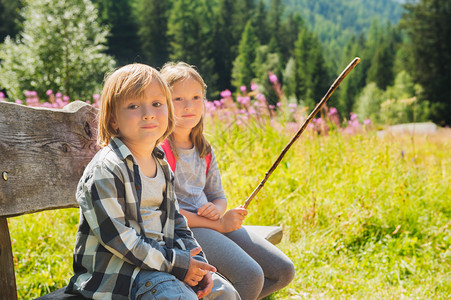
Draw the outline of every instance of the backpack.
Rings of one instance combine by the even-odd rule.
[[[171,147],[168,140],[164,140],[161,144],[161,146],[165,153],[168,163],[171,168],[172,171],[175,172],[176,164],[176,160]],[[211,159],[211,152],[205,156],[206,166],[206,173],[207,175],[209,170]]]

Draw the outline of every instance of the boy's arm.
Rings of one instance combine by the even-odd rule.
[[[175,242],[175,246],[182,249],[184,248],[188,250],[194,249],[199,246],[198,242],[194,239],[192,232],[188,227],[186,218],[180,213],[178,209],[178,205],[176,205],[177,208],[175,214],[175,232],[174,236]],[[194,257],[196,259],[200,261],[207,262],[204,254],[202,251]],[[180,240],[183,245],[179,244],[178,240]],[[175,198],[175,192],[174,195]]]
[[[137,220],[128,220],[125,215],[124,209],[134,209],[133,204],[125,202],[125,188],[120,171],[116,172],[110,170],[103,166],[95,166],[90,177],[89,175],[82,184],[82,188],[77,191],[77,200],[90,227],[99,242],[109,251],[118,257],[130,263],[143,269],[154,270],[170,273],[182,280],[183,280],[189,268],[190,262],[190,251],[181,249],[170,249],[161,245],[155,240],[138,233],[131,223]]]

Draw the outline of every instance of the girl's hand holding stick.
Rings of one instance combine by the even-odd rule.
[[[335,90],[343,80],[356,65],[360,62],[360,58],[356,57],[344,70],[334,82],[320,102],[316,106],[304,122],[301,127],[295,135],[285,147],[280,154],[269,170],[269,171],[265,173],[265,176],[258,186],[246,200],[243,206],[246,209],[250,203],[263,186],[269,177],[277,167],[285,154],[291,146],[300,136],[307,127],[308,125],[315,116],[327,101]]]

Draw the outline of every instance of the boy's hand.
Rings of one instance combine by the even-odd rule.
[[[203,279],[206,274],[209,274],[210,270],[212,272],[216,272],[216,268],[206,263],[197,260],[193,258],[196,255],[201,252],[201,247],[197,247],[197,248],[190,250],[190,254],[191,258],[189,268],[184,280],[184,282],[191,286],[196,286]]]
[[[225,233],[231,232],[241,228],[241,226],[245,218],[248,213],[246,209],[240,205],[239,207],[232,209],[231,209],[224,214],[220,220],[221,226],[220,232]]]
[[[209,219],[215,221],[219,219],[221,214],[220,213],[217,207],[214,203],[210,202],[208,202],[201,207],[199,208],[197,213],[198,215]]]
[[[211,291],[214,285],[211,273],[209,272],[207,272],[207,273],[199,283],[198,286],[200,288],[196,293],[198,298],[200,299],[208,295]]]

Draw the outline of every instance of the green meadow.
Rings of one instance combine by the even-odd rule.
[[[350,136],[334,129],[327,135],[318,135],[307,130],[290,150],[249,207],[249,215],[245,224],[280,225],[284,227],[284,238],[278,246],[292,259],[296,268],[296,277],[288,287],[272,295],[270,299],[451,299],[451,129],[440,129],[437,133],[428,135],[386,135],[380,138],[374,130]],[[9,219],[19,295],[19,299],[30,299],[66,285],[72,273],[72,255],[79,214],[77,208],[39,213]],[[276,129],[262,122],[250,122],[240,125],[216,122],[207,126],[208,137],[214,147],[230,207],[241,205],[263,177],[294,132],[282,127]]]

